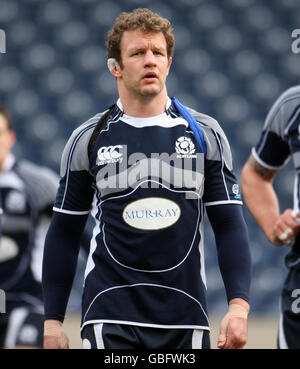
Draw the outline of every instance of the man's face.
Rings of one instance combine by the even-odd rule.
[[[165,84],[172,60],[167,55],[167,44],[164,35],[160,32],[143,33],[137,29],[132,31],[125,31],[121,40],[121,48],[122,68],[118,67],[118,80],[120,87],[126,90],[130,94],[136,96],[153,96],[157,95],[165,88]]]
[[[2,166],[13,145],[14,145],[15,140],[15,136],[14,132],[9,129],[8,128],[8,123],[6,118],[1,114],[0,115],[0,166]]]

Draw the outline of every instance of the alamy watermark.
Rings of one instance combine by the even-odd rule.
[[[291,34],[292,38],[295,38],[291,45],[291,49],[294,54],[296,54],[300,53],[300,29],[294,29]]]
[[[0,29],[0,53],[6,53],[6,34],[4,30]]]
[[[292,304],[291,308],[293,313],[297,314],[300,313],[300,289],[294,289],[292,292],[291,297],[295,299]]]
[[[202,153],[196,154],[192,142],[188,141],[183,145],[179,146],[183,142],[177,140],[176,152],[172,154],[164,153],[151,153],[150,157],[142,153],[136,152],[128,155],[127,150],[127,145],[120,145],[101,147],[97,153],[96,165],[102,166],[97,175],[97,186],[103,195],[115,192],[116,190],[139,187],[144,188],[159,188],[162,184],[164,188],[187,189],[186,198],[197,198],[203,189],[204,167],[204,157]]]
[[[0,290],[0,313],[6,313],[6,298],[5,291],[1,289]]]

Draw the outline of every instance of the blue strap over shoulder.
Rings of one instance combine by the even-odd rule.
[[[199,124],[185,106],[180,103],[177,98],[173,97],[171,99],[174,105],[180,114],[189,124],[190,129],[192,130],[195,136],[201,147],[205,157],[206,157],[207,151],[206,143],[204,137],[204,135],[201,128]]]

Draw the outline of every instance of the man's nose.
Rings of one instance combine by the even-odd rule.
[[[149,66],[149,65],[151,66],[156,65],[156,62],[154,53],[150,50],[148,50],[145,54],[145,66]]]

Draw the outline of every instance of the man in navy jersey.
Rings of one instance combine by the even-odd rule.
[[[81,334],[84,348],[128,349],[209,348],[209,323],[205,297],[206,285],[204,262],[203,225],[205,207],[215,233],[220,267],[228,299],[228,311],[221,323],[218,348],[243,348],[247,338],[247,317],[249,310],[250,260],[247,230],[242,214],[241,201],[236,180],[232,172],[232,163],[229,145],[223,131],[214,119],[190,109],[191,113],[204,132],[207,151],[205,156],[187,121],[182,117],[167,94],[166,81],[172,62],[174,39],[170,22],[147,9],[137,9],[130,13],[122,13],[116,20],[107,37],[108,66],[117,83],[119,98],[110,115],[106,126],[99,132],[91,155],[88,149],[97,123],[104,113],[99,113],[74,131],[65,148],[61,164],[61,180],[54,208],[54,214],[46,239],[43,267],[43,288],[45,300],[44,348],[68,348],[68,339],[62,327],[67,303],[75,271],[80,239],[87,217],[91,213],[95,221],[86,268],[82,304]]]
[[[15,142],[15,137],[10,118],[4,107],[0,105],[0,196],[2,200],[3,213],[1,217],[1,223],[2,233],[0,241],[0,288],[5,294],[5,313],[0,313],[0,348],[41,348],[43,344],[43,334],[44,314],[42,296],[41,276],[42,256],[45,237],[50,221],[56,192],[58,187],[59,179],[57,175],[47,168],[36,165],[24,160],[17,161],[11,150]]]
[[[299,172],[300,162],[300,143],[299,139],[300,115],[300,86],[296,86],[287,90],[278,98],[269,111],[260,138],[243,169],[242,174],[242,187],[245,200],[249,209],[269,240],[277,246],[286,245],[291,247],[285,259],[285,263],[288,269],[288,274],[283,287],[280,304],[281,312],[278,334],[278,348],[300,348],[300,311],[299,307],[300,285],[300,238],[299,234],[300,224]],[[293,207],[280,212],[279,200],[273,186],[274,177],[287,162],[291,156],[295,170]]]

